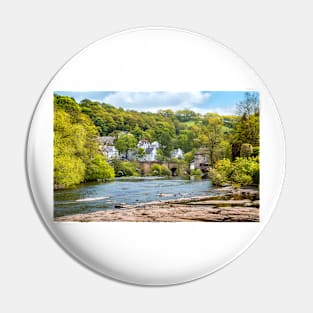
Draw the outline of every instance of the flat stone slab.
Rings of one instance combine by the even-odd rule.
[[[251,201],[247,199],[243,199],[245,200],[207,200],[194,202],[190,202],[187,204],[194,205],[208,205],[225,206],[233,206],[238,205],[236,206],[244,205],[247,203],[251,203]]]
[[[195,221],[204,222],[259,222],[259,209],[254,207],[228,207],[214,208],[203,205],[199,205],[195,206],[187,205],[158,206],[154,205],[147,208],[137,208],[114,210],[99,211],[85,214],[78,214],[54,218],[57,222],[85,222],[108,221],[131,222],[177,222],[184,221],[197,222]]]

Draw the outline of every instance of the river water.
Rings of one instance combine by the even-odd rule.
[[[64,190],[58,190],[54,192],[54,213],[55,217],[80,213],[85,213],[102,210],[113,209],[121,203],[131,204],[161,200],[189,197],[194,196],[207,195],[214,190],[209,180],[184,180],[180,178],[165,179],[152,177],[122,179],[116,178],[114,181],[105,183],[97,183],[81,184],[75,188]]]

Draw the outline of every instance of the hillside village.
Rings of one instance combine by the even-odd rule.
[[[115,145],[116,140],[117,138],[113,136],[102,136],[98,138],[100,144],[99,148],[110,164],[115,161],[113,160],[128,161],[130,162],[135,161],[142,163],[165,163],[159,160],[159,152],[160,146],[159,142],[155,141],[150,143],[149,140],[139,140],[134,149],[130,150],[125,153],[119,152]],[[195,170],[200,170],[203,178],[207,177],[209,168],[208,153],[207,149],[201,148],[194,154],[194,158],[186,169],[185,173],[189,173]],[[171,158],[169,159],[172,161],[184,161],[184,153],[181,148],[177,148],[172,150],[170,154]],[[172,176],[177,176],[176,165],[174,165],[175,172],[171,167]],[[127,134],[125,131],[123,134]],[[169,164],[167,161],[167,165]]]
[[[154,162],[158,161],[158,151],[160,148],[159,142],[155,141],[151,143],[147,140],[139,140],[135,148],[135,149],[127,151],[127,153],[123,153],[118,151],[118,150],[115,146],[116,137],[110,136],[103,136],[98,138],[100,145],[99,147],[101,152],[105,155],[108,161],[115,159],[133,161],[135,160],[141,162]],[[171,159],[175,159],[182,160],[184,159],[184,155],[183,150],[179,148],[172,150],[171,155]]]

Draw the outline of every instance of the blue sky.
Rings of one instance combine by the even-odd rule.
[[[56,94],[69,96],[74,98],[78,102],[84,99],[89,99],[93,101],[97,101],[107,103],[119,107],[130,110],[156,112],[161,109],[171,109],[174,111],[184,109],[189,109],[204,114],[208,112],[212,112],[224,115],[235,114],[236,110],[236,104],[243,100],[244,98],[245,91],[209,91],[187,92],[162,92],[164,91],[148,92],[98,91],[86,91],[82,92],[70,91],[55,91]]]

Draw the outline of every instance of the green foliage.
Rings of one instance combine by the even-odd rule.
[[[170,154],[174,147],[175,130],[174,126],[170,123],[166,122],[157,122],[157,123],[153,130],[153,139],[154,141],[158,141],[162,150],[164,157],[170,158]]]
[[[225,159],[231,159],[231,154],[232,150],[231,149],[231,145],[228,141],[224,140],[223,140],[216,144],[216,145],[213,152],[213,160],[215,161]]]
[[[80,183],[84,180],[85,166],[81,159],[72,155],[68,155],[60,155],[54,159],[54,185],[59,188],[67,188]]]
[[[241,145],[240,156],[244,158],[247,158],[251,156],[253,152],[253,148],[251,144],[246,143]]]
[[[146,155],[145,149],[141,148],[140,147],[137,151],[137,156],[136,154],[137,159],[143,159]]]
[[[172,173],[168,168],[166,165],[154,164],[151,167],[150,174],[153,176],[171,176],[172,174]]]
[[[215,157],[216,153],[217,146],[219,145],[222,140],[222,134],[223,120],[219,115],[215,114],[207,114],[207,119],[206,121],[207,125],[207,129],[206,133],[207,137],[207,145],[209,152],[209,162],[210,162],[212,166],[216,161]]]
[[[239,145],[245,144],[249,144],[256,147],[259,146],[260,138],[260,130],[259,105],[259,101],[257,93],[246,93],[244,101],[240,102],[237,107],[237,109],[239,116],[236,121],[234,126],[235,130],[232,140],[235,143]]]
[[[194,150],[191,151],[184,154],[184,159],[187,164],[190,164],[194,159],[194,154],[195,154]]]
[[[54,185],[58,188],[67,188],[80,183],[84,181],[102,179],[102,180],[111,179],[114,177],[112,169],[100,153],[97,141],[98,132],[97,128],[88,116],[82,112],[81,108],[72,98],[55,95],[54,100]]]
[[[237,158],[233,163],[228,159],[220,160],[216,163],[214,168],[209,172],[209,176],[214,184],[219,186],[223,186],[227,184],[240,185],[244,185],[259,184],[259,162],[258,158],[251,158]]]
[[[111,161],[114,169],[115,175],[115,176],[119,177],[124,176],[139,176],[139,174],[136,167],[136,164],[132,162],[119,160],[120,159],[115,159]]]
[[[164,176],[171,176],[172,174],[172,173],[168,168],[166,165],[162,165],[161,168],[161,175]]]
[[[186,109],[182,110],[180,110],[176,111],[176,115],[177,119],[181,122],[186,122],[191,121],[196,117],[196,113],[190,110]]]
[[[229,184],[231,177],[230,177],[232,173],[232,164],[230,160],[228,159],[225,159],[217,161],[213,169],[209,171],[209,176],[213,183],[214,184],[219,186],[223,186],[227,184]]]
[[[233,181],[242,185],[249,185],[253,183],[255,184],[259,184],[259,159],[257,158],[238,158],[233,162],[233,166],[232,181]]]
[[[140,140],[145,138],[145,132],[136,124],[135,128],[132,130],[132,134],[134,135],[137,140]]]
[[[85,175],[85,180],[89,181],[100,180],[106,181],[108,180],[112,180],[114,177],[114,170],[106,161],[104,157],[99,154],[97,154],[93,159],[88,162],[88,164]]]
[[[166,160],[166,157],[165,157],[162,149],[158,149],[157,152],[156,160],[157,158],[157,160],[162,162],[162,161]]]
[[[202,176],[202,171],[199,169],[194,169],[193,171],[192,169],[190,175],[196,177],[194,178],[200,179]]]
[[[161,165],[157,164],[153,164],[151,167],[150,174],[153,176],[160,176],[162,172],[162,168]]]
[[[135,137],[131,134],[123,134],[119,136],[115,143],[115,146],[117,150],[121,153],[128,153],[128,151],[133,149],[136,147],[137,141]]]
[[[194,135],[192,131],[188,129],[185,129],[181,130],[177,138],[177,142],[176,145],[177,147],[182,149],[185,152],[191,151],[193,147],[193,145]]]

